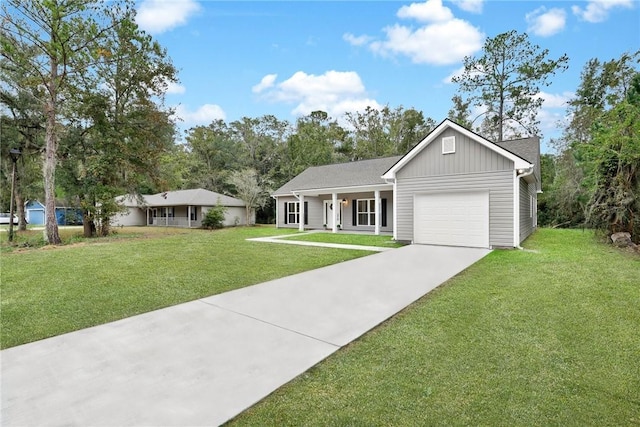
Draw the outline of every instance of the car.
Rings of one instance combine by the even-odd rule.
[[[11,213],[0,213],[0,224],[9,224],[10,214]],[[14,214],[13,219],[13,223],[14,225],[18,225],[19,221],[18,217]]]

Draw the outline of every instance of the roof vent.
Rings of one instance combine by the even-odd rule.
[[[442,154],[446,154],[455,153],[455,136],[451,136],[449,137],[443,137],[442,140]]]

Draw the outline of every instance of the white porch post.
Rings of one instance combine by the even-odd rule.
[[[381,206],[380,199],[380,192],[379,190],[375,190],[374,195],[375,193],[375,235],[379,235],[380,233],[380,216],[381,218],[380,211]]]
[[[338,204],[337,193],[332,193],[332,212],[333,218],[332,231],[333,233],[337,233],[338,229],[338,212],[339,206]]]
[[[164,211],[165,215],[165,224],[168,228],[168,217],[169,219],[168,211],[168,207],[166,207],[164,208],[165,212]]]
[[[299,231],[304,231],[304,218],[305,214],[304,203],[304,195],[301,194],[299,197]]]
[[[191,212],[192,206],[190,205],[188,205],[188,228],[191,228]]]

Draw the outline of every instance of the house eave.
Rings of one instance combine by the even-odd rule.
[[[382,191],[393,190],[393,184],[383,183],[385,184],[374,184],[354,186],[323,188],[296,190],[291,191],[291,193],[279,194],[273,194],[272,197],[295,196],[299,195],[310,196],[318,196],[324,194],[331,194],[336,193],[340,194],[351,193],[359,193],[376,191],[377,190]]]

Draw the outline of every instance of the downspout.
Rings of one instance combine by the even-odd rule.
[[[395,178],[384,178],[385,182],[393,185],[393,207],[392,211],[393,217],[393,240],[398,240],[397,231],[397,187]]]
[[[278,196],[271,195],[270,197],[274,199],[275,201],[275,228],[277,229],[279,228],[278,223],[279,214],[278,203]]]
[[[534,165],[532,165],[526,169],[519,169],[515,170],[514,191],[514,239],[515,248],[521,250],[525,249],[520,246],[520,179],[521,178],[531,175],[534,171]]]

